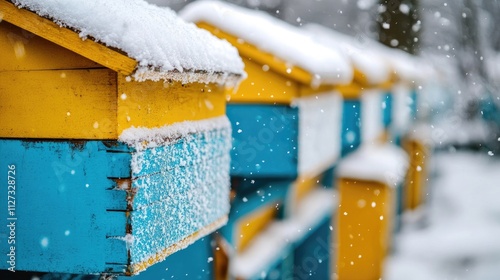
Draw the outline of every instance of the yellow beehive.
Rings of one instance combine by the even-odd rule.
[[[389,144],[382,145],[364,145],[344,159],[340,164],[337,170],[338,185],[340,197],[340,203],[337,216],[336,247],[335,269],[338,279],[379,279],[382,275],[382,267],[390,245],[391,235],[394,227],[396,212],[396,193],[399,186],[406,173],[407,159],[406,154],[398,148]]]

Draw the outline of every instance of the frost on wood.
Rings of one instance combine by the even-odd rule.
[[[332,213],[337,202],[337,198],[336,191],[329,189],[323,189],[319,187],[312,191],[300,202],[296,211],[289,217],[283,220],[273,222],[260,233],[244,251],[235,256],[230,265],[230,271],[232,276],[244,279],[252,279],[268,269],[269,264],[275,263],[281,259],[287,256],[291,248],[301,242],[309,233],[311,229],[315,229],[318,224]]]
[[[354,152],[341,161],[336,170],[336,175],[341,178],[357,179],[375,181],[385,184],[390,187],[398,187],[400,183],[404,180],[408,168],[409,162],[408,155],[400,148],[394,145],[388,144],[364,144]]]
[[[316,83],[349,83],[352,79],[352,69],[347,58],[336,50],[329,48],[314,41],[299,29],[275,18],[263,12],[255,11],[218,1],[196,1],[187,6],[180,12],[180,16],[189,21],[198,22],[206,22],[238,38],[255,46],[261,50],[277,57],[291,66],[299,66],[314,75]]]
[[[300,175],[309,175],[313,176],[322,171],[333,163],[338,157],[340,153],[340,149],[342,114],[342,98],[339,93],[331,92],[308,97],[300,98],[294,100],[292,105],[298,107],[299,111],[299,141],[298,170]]]
[[[130,224],[133,241],[129,246],[132,266],[147,261],[161,261],[169,254],[179,250],[222,225],[229,211],[229,172],[231,140],[231,128],[226,116],[207,120],[184,122],[155,129],[132,128],[122,134],[121,140],[137,149],[132,155],[132,181],[130,189],[126,190],[129,194]],[[197,231],[199,236],[192,237]]]
[[[164,126],[159,128],[132,127],[124,130],[118,140],[125,143],[139,151],[149,148],[153,148],[161,145],[174,143],[183,138],[191,134],[216,130],[224,131],[226,129],[230,129],[230,123],[226,116],[225,116],[197,121],[186,121]]]
[[[161,8],[141,0],[109,0],[105,1],[91,0],[86,1],[68,0],[63,1],[53,0],[15,0],[14,3],[21,8],[26,8],[52,20],[61,26],[72,28],[77,31],[82,39],[92,39],[111,47],[117,48],[123,51],[130,57],[138,61],[138,67],[135,78],[139,80],[152,79],[152,80],[169,79],[183,82],[187,81],[210,82],[215,81],[219,83],[234,82],[238,79],[234,76],[244,76],[243,63],[236,49],[227,42],[216,38],[208,32],[197,28],[192,24],[187,23],[178,18],[175,13],[168,8]]]

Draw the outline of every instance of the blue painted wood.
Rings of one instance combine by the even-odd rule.
[[[361,132],[360,128],[361,120],[361,103],[359,99],[344,99],[343,105],[342,116],[342,131],[341,135],[342,139],[341,149],[342,147],[341,155],[345,156],[356,149],[360,145],[361,141]]]
[[[335,167],[336,169],[337,164],[334,164],[333,166],[329,168],[324,172],[323,173],[321,180],[322,187],[323,186],[329,188],[336,188]]]
[[[208,280],[214,279],[213,266],[214,256],[210,236],[208,236],[199,240],[185,249],[181,250],[166,258],[164,261],[154,265],[138,275],[130,277],[124,276],[118,277],[118,280],[139,280],[182,279],[190,280],[193,279]]]
[[[36,141],[0,140],[0,161],[3,165],[0,174],[0,182],[7,182],[7,164],[14,164],[16,168],[16,269],[23,270],[92,273],[106,271],[106,259],[107,235],[111,228],[126,226],[116,224],[106,217],[106,189],[113,185],[113,181],[107,177],[108,163],[106,151],[99,151],[97,141],[80,142],[76,144],[66,141]],[[8,252],[5,227],[0,232],[0,251],[4,257]],[[0,219],[6,221],[8,215],[6,207],[1,207],[0,212]],[[5,194],[0,196],[1,204],[7,205]],[[8,264],[4,261],[0,261],[0,268],[6,269]]]
[[[331,265],[332,253],[331,235],[333,231],[329,230],[332,223],[330,216],[321,222],[303,241],[298,243],[294,252],[294,261],[293,270],[289,272],[292,277],[284,278],[285,279],[318,279],[316,280],[330,279],[330,272],[334,271]]]
[[[0,140],[0,162],[4,164],[4,172],[0,172],[0,182],[7,182],[7,165],[14,164],[16,168],[16,241],[16,270],[87,274],[106,272],[122,274],[127,271],[130,264],[146,261],[148,257],[159,252],[226,215],[229,211],[229,131],[217,133],[206,133],[186,139],[170,147],[155,147],[156,152],[169,150],[169,157],[176,157],[175,161],[163,161],[161,156],[159,160],[152,149],[144,151],[134,151],[121,144],[108,141],[53,141]],[[0,251],[5,257],[10,251],[7,241],[9,231],[5,227],[0,230]],[[141,157],[141,177],[132,178],[132,161]],[[1,207],[0,219],[6,221],[9,214],[6,207]],[[7,197],[0,194],[0,201],[7,206]],[[0,269],[7,269],[9,264],[2,260]],[[156,169],[161,172],[147,173]],[[126,236],[133,236],[127,242]]]
[[[293,261],[293,247],[291,243],[290,245],[280,252],[280,256],[272,262],[268,264],[268,266],[263,268],[262,271],[244,280],[260,280],[264,279],[264,280],[287,279],[295,279],[290,277],[290,271],[292,271]]]
[[[383,109],[382,117],[382,121],[385,129],[389,128],[392,122],[393,114],[392,116],[393,101],[393,97],[391,93],[387,92],[383,94],[382,99],[382,111]]]
[[[117,280],[149,280],[172,279],[192,279],[209,280],[213,279],[213,259],[214,261],[213,249],[211,245],[212,238],[208,236],[197,241],[188,247],[171,255],[161,262],[154,265],[137,275],[133,276],[118,276]],[[31,279],[35,276],[42,280],[99,280],[99,275],[86,275],[64,274],[53,273],[41,275],[40,273],[22,273],[22,279]],[[11,279],[6,277],[12,276],[11,272],[0,272],[1,279]]]
[[[292,248],[290,247],[283,253],[282,257],[275,262],[260,275],[256,275],[253,279],[277,280],[286,279],[295,279],[292,274],[294,263],[294,253]]]
[[[418,110],[418,94],[416,89],[412,89],[411,95],[410,96],[412,101],[410,105],[411,111],[411,118],[414,122],[415,121],[417,120]]]
[[[231,176],[274,177],[296,177],[298,172],[298,109],[285,105],[228,104],[227,109],[227,114],[231,122],[233,129],[233,149],[231,152]]]
[[[233,200],[231,204],[231,210],[228,219],[228,223],[223,228],[219,229],[219,233],[223,236],[228,243],[235,246],[235,231],[239,221],[243,218],[254,213],[263,207],[270,205],[279,205],[278,210],[282,209],[286,194],[290,185],[291,181],[274,181],[276,182],[261,185],[252,192],[244,194],[238,194]]]
[[[405,189],[403,184],[401,184],[396,188],[395,193],[396,205],[395,210],[396,214],[394,223],[394,228],[396,232],[399,232],[401,228],[402,224],[402,215],[404,211],[405,195]]]

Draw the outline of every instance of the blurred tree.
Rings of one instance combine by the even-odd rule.
[[[419,18],[418,11],[418,0],[380,0],[379,10],[381,13],[377,19],[379,30],[379,41],[390,47],[401,49],[410,53],[415,54],[418,50],[419,43],[418,41],[419,33],[418,22]]]

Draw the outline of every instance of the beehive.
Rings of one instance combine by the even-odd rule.
[[[124,5],[121,1],[110,2],[110,8],[97,1],[86,2],[68,1],[58,4],[33,1],[15,1],[20,7],[4,0],[0,4],[0,54],[0,162],[15,168],[15,198],[18,203],[12,213],[3,208],[0,212],[1,219],[16,218],[15,270],[25,270],[85,274],[98,273],[135,274],[225,224],[229,210],[229,157],[231,129],[225,114],[225,90],[244,75],[242,62],[234,48],[206,33],[177,19],[174,13],[137,0]],[[12,251],[2,230],[0,252]],[[7,182],[7,172],[1,172],[0,181]],[[0,268],[7,269],[9,264],[3,261]],[[196,57],[197,51],[205,55]]]

